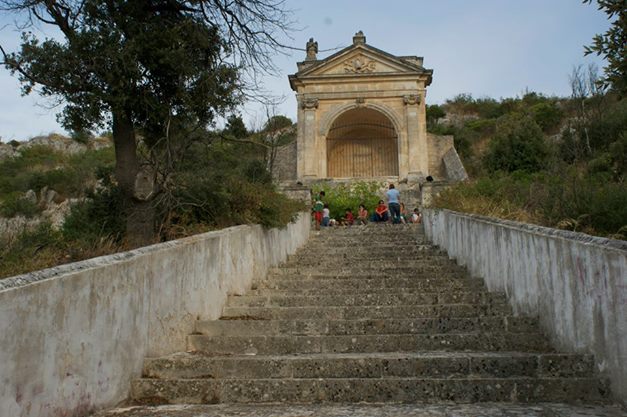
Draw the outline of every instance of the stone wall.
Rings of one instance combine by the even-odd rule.
[[[287,144],[278,148],[276,155],[272,174],[276,181],[283,182],[294,182],[297,178],[297,144],[295,140]]]
[[[429,133],[427,135],[427,139],[429,155],[429,170],[427,174],[432,176],[436,180],[446,180],[446,171],[443,162],[443,157],[446,152],[453,147],[453,136],[447,135],[446,136]]]
[[[195,320],[218,319],[228,294],[243,294],[255,277],[262,277],[270,266],[277,265],[307,240],[310,228],[309,215],[301,215],[298,221],[284,229],[266,230],[259,226],[240,226],[36,272],[0,281],[0,416],[20,417],[84,416],[95,409],[113,406],[128,397],[131,380],[141,374],[144,357],[162,355],[186,349],[186,336],[192,331]]]
[[[442,210],[425,210],[423,214],[426,237],[448,252],[449,256],[468,268],[472,275],[482,277],[491,291],[505,291],[516,314],[537,315],[544,330],[558,349],[566,351],[594,353],[599,372],[609,377],[614,395],[623,403],[627,403],[627,242],[593,237],[588,235]]]

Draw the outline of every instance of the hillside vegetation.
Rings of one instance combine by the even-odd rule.
[[[582,232],[595,235],[621,239],[627,239],[627,188],[625,182],[627,167],[627,100],[611,93],[604,93],[595,88],[594,80],[586,84],[582,77],[583,72],[576,68],[570,82],[579,86],[570,98],[549,97],[529,91],[520,97],[496,100],[491,98],[474,98],[469,95],[461,95],[449,100],[442,106],[429,106],[427,112],[429,120],[428,127],[431,132],[455,135],[455,144],[471,177],[470,181],[458,185],[442,193],[435,203],[438,207]]]
[[[0,161],[0,208],[2,217],[23,216],[35,218],[44,210],[41,201],[30,199],[27,194],[39,195],[41,189],[54,190],[57,202],[71,198],[74,202],[69,213],[59,227],[44,219],[25,228],[16,234],[0,236],[0,278],[65,263],[132,248],[126,228],[129,212],[114,177],[113,147],[70,155],[42,146],[33,146],[19,152],[15,157]],[[283,227],[295,218],[298,212],[304,208],[302,203],[291,200],[276,190],[268,169],[271,150],[294,134],[290,119],[277,117],[258,132],[247,132],[241,119],[231,118],[226,128],[220,131],[199,133],[184,148],[178,149],[176,168],[167,172],[167,176],[158,178],[159,188],[150,209],[155,211],[157,235],[154,242],[169,240],[207,231],[242,224],[260,224],[266,227]],[[288,131],[288,135],[272,133],[276,129]]]

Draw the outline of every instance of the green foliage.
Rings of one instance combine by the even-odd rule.
[[[599,116],[591,119],[587,127],[591,148],[595,151],[606,151],[611,143],[617,141],[622,134],[627,131],[627,98],[625,98],[604,109],[604,110]]]
[[[75,141],[82,144],[87,144],[89,141],[91,136],[88,131],[82,130],[78,130],[80,131],[72,131],[70,137]]]
[[[615,19],[612,23],[611,27],[603,34],[598,34],[594,36],[592,45],[584,47],[586,55],[593,53],[605,58],[607,64],[604,69],[605,73],[605,84],[612,87],[616,91],[623,97],[627,97],[627,8],[624,0],[597,0],[599,10],[603,10],[607,15],[609,20]],[[592,0],[584,0],[584,3],[592,3]]]
[[[277,192],[257,146],[253,144],[216,141],[212,143],[197,143],[188,150],[183,163],[172,177],[171,198],[161,202],[160,208],[166,229],[172,229],[173,236],[177,236],[196,225],[203,225],[208,228],[225,227],[233,225],[255,223],[270,227],[284,226],[290,222],[299,211],[304,209],[303,204],[288,199],[283,195]]]
[[[324,202],[329,205],[330,214],[332,218],[339,219],[345,216],[346,209],[349,208],[356,214],[360,204],[364,204],[371,214],[378,202],[382,197],[382,190],[383,184],[378,182],[356,181],[357,182],[332,184],[330,183],[322,183],[318,184],[311,189],[316,197],[320,191],[325,191],[325,195]]]
[[[504,114],[501,104],[497,100],[490,98],[481,98],[477,99],[473,98],[471,94],[460,94],[451,99],[447,100],[444,107],[447,112],[454,112],[460,114],[473,114],[478,116],[481,118],[496,118]]]
[[[240,115],[234,115],[228,116],[226,125],[224,131],[223,129],[223,134],[231,136],[235,138],[240,139],[247,137],[249,133]]]
[[[104,240],[108,240],[120,243],[123,237],[126,223],[124,202],[121,191],[115,185],[95,192],[87,193],[87,199],[72,206],[70,214],[66,218],[63,224],[62,231],[63,236],[66,240],[81,242],[87,246],[94,246]]]
[[[23,194],[19,192],[13,192],[5,196],[0,205],[0,216],[9,218],[20,215],[30,218],[41,212],[41,209],[33,202],[25,198]]]
[[[55,263],[50,264],[50,258],[42,262],[42,257],[47,257],[46,253],[52,249],[60,247],[61,236],[59,232],[54,230],[49,223],[42,223],[33,230],[22,232],[10,241],[0,236],[0,278],[11,276],[32,270],[56,264],[58,262],[55,258]]]
[[[529,109],[535,121],[541,129],[545,132],[553,131],[560,123],[563,117],[563,113],[555,102],[545,101],[533,105]]]
[[[427,127],[430,132],[432,132],[434,128],[438,125],[438,120],[446,116],[446,113],[442,106],[436,104],[432,105],[426,105],[426,113]]]
[[[293,126],[292,120],[286,116],[282,115],[276,115],[271,117],[270,117],[264,125],[263,131],[269,132],[273,132]]]
[[[548,153],[543,134],[540,128],[530,116],[518,114],[512,114],[500,118],[496,129],[496,133],[490,144],[489,149],[484,157],[486,168],[491,172],[499,171],[512,172],[520,170],[530,172],[538,171],[546,166]]]
[[[435,201],[438,207],[539,224],[551,227],[559,227],[598,235],[624,238],[618,236],[627,224],[627,190],[622,183],[601,180],[594,176],[583,176],[574,168],[563,167],[558,170],[533,174],[519,173],[512,175],[503,174],[484,177],[470,183],[460,184],[442,193]]]
[[[114,159],[114,149],[110,147],[95,151],[87,151],[72,155],[67,155],[53,150],[45,146],[34,146],[21,150],[18,156],[0,161],[0,199],[7,199],[9,194],[24,193],[30,189],[38,192],[42,187],[47,187],[56,191],[63,197],[81,197],[86,189],[92,187],[95,183],[95,170],[108,166],[112,168]]]

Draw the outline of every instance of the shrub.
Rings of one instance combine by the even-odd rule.
[[[5,196],[0,205],[0,216],[10,218],[18,215],[22,215],[28,218],[30,218],[40,213],[41,211],[37,204],[25,198],[22,192],[14,192]]]
[[[484,163],[487,169],[491,172],[499,171],[512,172],[519,170],[530,172],[538,171],[546,165],[548,154],[548,149],[544,141],[544,137],[540,128],[529,116],[518,114],[512,114],[499,119],[496,130],[496,134],[490,143],[489,148],[484,158]]]
[[[544,132],[552,131],[557,128],[563,116],[562,111],[557,106],[555,102],[550,102],[541,102],[534,105],[529,109],[535,121]]]
[[[60,233],[52,228],[50,223],[42,222],[35,229],[24,231],[10,241],[0,239],[0,278],[16,275],[22,273],[55,265],[62,263],[58,252],[64,250]]]
[[[627,209],[627,190],[622,183],[603,180],[595,176],[582,176],[575,167],[562,167],[551,172],[541,172],[532,174],[520,172],[509,175],[502,174],[482,178],[473,182],[462,183],[442,192],[435,202],[436,206],[464,212],[468,212],[501,218],[534,223],[551,227],[557,227],[604,236],[618,236],[626,229]]]
[[[96,192],[89,192],[85,200],[73,205],[63,224],[62,231],[63,236],[66,240],[82,242],[89,246],[93,246],[102,241],[109,240],[120,243],[124,235],[126,223],[125,209],[120,189],[113,186]]]
[[[371,214],[378,202],[382,197],[383,184],[378,182],[355,181],[351,183],[341,183],[335,184],[325,183],[316,185],[313,189],[314,195],[318,195],[319,191],[325,191],[325,201],[329,206],[331,217],[337,219],[344,217],[346,209],[349,208],[356,213],[360,204],[364,204]]]

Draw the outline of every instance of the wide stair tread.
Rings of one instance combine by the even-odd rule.
[[[453,402],[461,403],[484,402],[607,402],[609,391],[606,382],[596,376],[593,357],[589,355],[556,352],[541,331],[536,318],[514,316],[503,293],[489,293],[481,280],[472,278],[443,252],[427,244],[420,229],[413,226],[374,225],[313,232],[308,244],[253,284],[253,288],[244,295],[229,297],[221,320],[196,322],[194,333],[188,336],[187,352],[145,360],[143,377],[132,382],[132,397],[139,403],[234,403],[417,402],[424,403]]]

